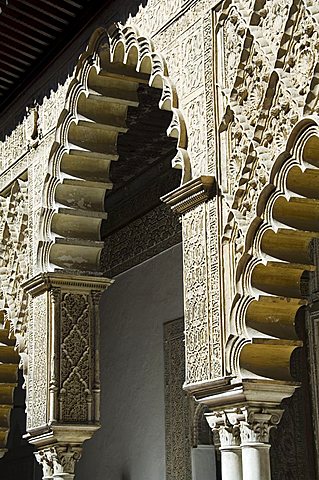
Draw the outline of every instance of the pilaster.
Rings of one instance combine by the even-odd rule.
[[[101,293],[113,282],[107,278],[76,275],[55,272],[36,276],[25,283],[24,288],[30,297],[30,318],[28,342],[28,353],[32,360],[29,365],[27,388],[27,440],[38,448],[36,458],[42,466],[44,479],[73,480],[75,464],[81,456],[82,443],[93,435],[100,425],[99,327],[99,300]]]
[[[186,374],[185,385],[189,385],[207,381],[214,376],[221,377],[223,368],[223,361],[221,353],[222,342],[218,311],[218,306],[212,304],[212,290],[219,281],[219,268],[217,264],[212,267],[212,262],[216,262],[217,253],[213,251],[216,246],[217,237],[215,233],[216,227],[216,185],[214,176],[203,175],[184,184],[180,187],[161,198],[173,211],[181,216],[183,244],[184,290],[185,345],[186,355]]]

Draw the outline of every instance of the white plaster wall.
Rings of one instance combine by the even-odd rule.
[[[101,331],[102,427],[92,440],[85,445],[83,457],[78,466],[78,480],[87,480],[91,478],[97,480],[165,480],[165,437],[163,331],[163,323],[183,316],[182,269],[181,245],[178,245],[142,264],[118,276],[114,284],[103,296],[101,302]]]

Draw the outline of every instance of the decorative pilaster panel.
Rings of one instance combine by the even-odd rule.
[[[185,214],[182,219],[183,227],[183,248],[184,270],[184,300],[186,352],[186,383],[190,384],[202,381],[209,380],[210,374],[210,354],[208,313],[209,307],[207,291],[207,280],[208,270],[207,247],[206,216],[206,208],[205,204],[201,204],[191,211]]]
[[[217,212],[217,198],[213,198],[215,193],[215,178],[210,176],[202,176],[188,182],[162,198],[174,211],[182,215],[183,260],[184,272],[184,306],[185,328],[186,372],[185,386],[191,391],[192,385],[209,381],[221,377],[223,370],[222,345],[222,337],[220,324],[219,305],[212,293],[218,291],[219,277],[218,244],[218,228],[216,220]]]
[[[44,427],[48,424],[48,413],[47,409],[48,389],[49,385],[47,365],[50,357],[49,346],[49,296],[47,291],[43,295],[33,298],[30,303],[30,314],[28,330],[28,357],[27,396],[27,430]]]
[[[186,350],[186,384],[208,381],[213,378],[218,378],[222,375],[223,363],[221,348],[221,336],[218,307],[212,303],[211,288],[218,288],[218,268],[217,257],[211,258],[211,244],[212,239],[210,229],[210,205],[204,203],[184,215],[182,220],[183,228],[184,280],[185,320]],[[212,260],[215,262],[214,267],[215,275],[211,277]]]
[[[84,440],[90,438],[99,427],[99,401],[100,391],[99,368],[99,322],[98,305],[101,292],[112,283],[108,278],[51,273],[39,275],[24,284],[25,291],[31,295],[31,306],[29,332],[29,370],[27,390],[27,421],[28,441],[39,448],[38,459],[43,465],[44,478],[74,478],[63,474],[74,475],[74,466],[70,468],[70,459],[75,451],[76,461],[80,456],[79,451]],[[53,475],[46,473],[51,468]]]
[[[92,368],[92,352],[90,352],[90,327],[89,323],[90,313],[90,308],[88,295],[76,293],[71,293],[67,292],[62,294],[61,305],[60,353],[60,377],[61,387],[59,398],[60,419],[64,422],[69,423],[84,422],[91,419],[92,387],[89,376],[89,373]]]

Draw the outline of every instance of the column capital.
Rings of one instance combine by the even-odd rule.
[[[53,477],[53,468],[52,455],[50,449],[44,449],[46,450],[41,450],[34,453],[36,459],[39,464],[41,465],[43,474],[43,480],[51,480]]]
[[[241,442],[240,441],[240,423],[239,423],[241,412],[236,409],[229,412],[225,411],[210,413],[205,414],[208,423],[211,429],[218,432],[222,449],[229,447],[239,447]]]
[[[243,480],[242,473],[242,460],[240,432],[240,423],[239,423],[241,412],[236,409],[226,410],[209,413],[205,415],[208,422],[212,430],[218,432],[220,444],[222,471],[222,476],[224,479]]]
[[[82,451],[82,446],[79,444],[57,444],[35,452],[35,457],[42,467],[43,473],[43,480],[55,479],[58,480],[71,480],[74,478],[75,466],[81,457]]]
[[[269,437],[271,429],[276,427],[279,423],[283,413],[283,409],[253,408],[249,407],[242,409],[242,417],[240,421],[240,426],[242,446],[253,443],[268,444],[269,442]]]

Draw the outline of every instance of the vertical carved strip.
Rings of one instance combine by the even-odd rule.
[[[319,441],[319,383],[318,385],[319,373],[319,310],[318,299],[312,303],[307,316],[308,353],[309,357],[309,366],[310,382],[312,402],[312,416],[314,427],[314,437],[317,451],[318,451]],[[317,474],[319,471],[319,460],[318,455],[315,455]]]
[[[210,333],[211,353],[210,357],[211,359],[210,364],[211,378],[220,378],[223,374],[222,349],[221,318],[221,294],[219,268],[219,220],[220,216],[218,204],[220,203],[219,197],[216,197],[207,204],[207,220],[208,264],[208,286]],[[216,90],[216,77],[215,73],[216,65],[214,19],[214,13],[211,9],[205,16],[203,20],[204,36],[204,57],[205,79],[206,105],[207,129],[208,167],[208,172],[218,178],[219,174],[218,161],[218,151],[216,147],[216,120],[218,113],[218,93]]]
[[[208,167],[208,174],[216,176],[216,171],[215,124],[215,118],[214,118],[217,105],[215,100],[216,96],[215,87],[215,74],[214,70],[215,66],[214,42],[213,19],[213,11],[209,11],[203,19],[204,50],[204,64],[205,86],[206,108],[207,132]]]
[[[310,285],[311,302],[306,315],[307,348],[309,371],[309,377],[311,396],[312,410],[313,430],[315,446],[315,451],[318,451],[319,443],[319,359],[319,269],[319,243],[316,238],[312,243],[312,257],[314,264],[316,267],[316,271],[312,277]],[[315,455],[316,471],[318,477],[319,474],[319,459],[318,455]]]
[[[190,400],[187,395],[182,389],[185,377],[185,368],[184,323],[183,318],[164,324],[164,355],[165,383],[166,451],[166,480],[178,480],[191,478],[192,474],[191,465],[191,430],[190,419],[191,407]]]
[[[100,373],[100,356],[99,351],[100,347],[99,343],[100,335],[100,324],[99,305],[101,297],[101,291],[92,291],[92,301],[93,307],[94,323],[95,327],[92,333],[92,357],[94,351],[94,359],[92,359],[92,365],[94,361],[95,366],[93,370],[93,376],[94,374],[92,391],[94,404],[94,417],[98,422],[100,419],[100,394],[101,390]]]
[[[182,220],[183,230],[183,249],[184,271],[184,299],[186,350],[186,383],[190,384],[210,379],[209,325],[208,316],[209,307],[208,300],[208,270],[207,249],[206,226],[206,204],[201,204],[194,209],[184,215]]]
[[[48,299],[46,294],[42,296],[35,297],[32,302],[29,330],[29,368],[27,397],[28,403],[28,429],[33,429],[46,426],[48,421],[47,412],[48,377],[47,366],[49,359],[48,332],[47,326],[48,316]]]
[[[58,346],[59,344],[60,318],[60,312],[61,292],[59,288],[53,288],[50,292],[51,297],[52,319],[52,326],[50,332],[50,351],[52,352],[51,361],[51,368],[50,387],[49,385],[50,393],[50,422],[56,421],[58,418],[58,393],[60,380],[59,369],[59,365],[60,359]]]
[[[220,263],[219,240],[219,222],[216,220],[219,218],[218,205],[219,198],[217,196],[207,204],[208,214],[207,226],[208,234],[208,263],[209,267],[208,284],[209,311],[210,333],[210,341],[211,349],[210,360],[211,378],[216,379],[225,376],[223,356],[223,336],[221,324],[221,311],[222,299],[220,275],[219,267]]]

